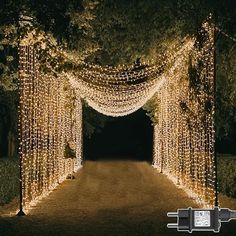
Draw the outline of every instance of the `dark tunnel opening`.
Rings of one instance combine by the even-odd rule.
[[[115,118],[108,122],[102,130],[101,132],[94,135],[89,139],[85,137],[84,140],[84,160],[97,160],[102,159],[109,160],[120,159],[135,160],[152,162],[153,136],[153,127],[150,118],[148,117],[143,109],[139,109],[139,110],[127,116]]]

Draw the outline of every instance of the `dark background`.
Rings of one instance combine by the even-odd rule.
[[[143,160],[151,162],[152,157],[153,139],[153,127],[150,119],[142,108],[137,111],[127,116],[122,117],[112,118],[99,133],[94,134],[90,139],[84,136],[84,159],[87,160],[110,159],[133,159],[142,161]]]

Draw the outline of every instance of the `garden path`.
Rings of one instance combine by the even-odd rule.
[[[0,236],[29,236],[50,236],[71,236],[75,235],[80,236],[130,236],[135,235],[137,236],[180,235],[175,229],[167,229],[166,224],[170,221],[165,214],[169,211],[174,211],[178,208],[187,207],[191,206],[196,208],[196,204],[185,194],[183,190],[179,189],[164,175],[159,173],[146,162],[115,160],[111,161],[102,160],[98,161],[88,161],[84,163],[84,167],[75,174],[75,180],[66,180],[46,198],[31,210],[27,216],[21,217],[0,217]],[[233,229],[236,230],[236,224],[233,222],[222,226],[222,232],[218,235],[232,235]],[[212,235],[209,233],[202,233],[199,235]]]

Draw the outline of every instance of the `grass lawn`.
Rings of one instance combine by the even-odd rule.
[[[0,206],[10,202],[13,198],[19,195],[19,161],[16,159],[0,158]],[[236,198],[236,156],[229,155],[223,154],[218,154],[218,174],[219,192],[227,196]]]
[[[10,202],[11,200],[19,194],[19,163],[18,159],[16,159],[0,158],[0,206]]]
[[[227,196],[236,198],[236,156],[223,154],[219,154],[218,157],[218,179],[219,191]]]

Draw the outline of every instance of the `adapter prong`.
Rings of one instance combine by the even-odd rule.
[[[167,226],[167,228],[178,228],[178,224],[176,223],[168,223]]]
[[[236,220],[236,211],[234,210],[233,212],[231,209],[230,214],[231,221],[232,220]]]
[[[167,215],[169,217],[178,217],[178,212],[168,212]]]

